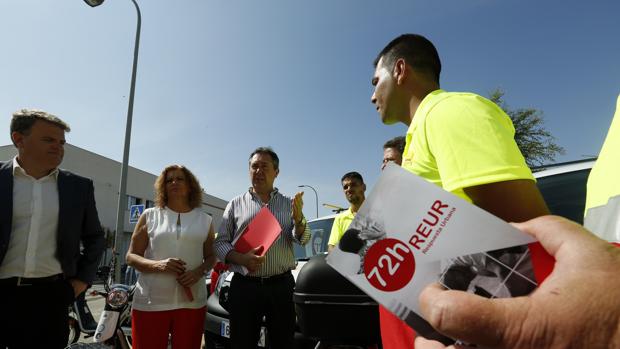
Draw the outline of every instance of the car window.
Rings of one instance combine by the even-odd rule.
[[[564,173],[545,177],[537,179],[537,184],[552,214],[562,216],[582,224],[585,205],[586,193],[586,182],[591,169],[582,170]]]
[[[308,222],[311,233],[311,237],[309,242],[304,247],[294,243],[294,248],[295,258],[298,260],[306,260],[317,254],[327,251],[327,244],[334,218],[328,218]]]

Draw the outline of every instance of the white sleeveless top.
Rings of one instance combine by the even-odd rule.
[[[160,260],[170,258],[178,258],[186,262],[186,270],[194,269],[203,263],[203,245],[207,238],[212,218],[200,209],[196,208],[187,213],[178,213],[166,207],[164,208],[155,207],[147,209],[143,213],[146,219],[149,241],[143,257],[153,260]],[[133,302],[133,309],[145,311],[162,311],[183,308],[197,309],[206,305],[207,298],[205,281],[204,276],[191,287],[194,301],[189,301],[182,286],[176,281],[176,275],[169,273],[140,273],[137,282]],[[180,229],[177,229],[177,219],[180,215]]]

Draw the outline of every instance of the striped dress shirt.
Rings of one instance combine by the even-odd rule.
[[[295,260],[293,250],[293,242],[304,245],[309,241],[311,234],[307,223],[301,238],[297,239],[294,233],[295,227],[292,215],[292,199],[279,193],[276,187],[270,194],[270,198],[267,207],[275,217],[283,230],[265,255],[265,261],[257,271],[247,274],[253,276],[266,277],[281,274],[295,268]],[[214,244],[214,250],[217,257],[220,261],[225,261],[226,256],[233,248],[232,242],[249,224],[263,206],[262,200],[249,189],[247,192],[232,199],[227,205]],[[230,269],[235,272],[242,272],[242,266],[231,264]]]

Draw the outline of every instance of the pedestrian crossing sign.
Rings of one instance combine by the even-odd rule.
[[[130,208],[130,212],[129,223],[137,223],[141,214],[142,214],[145,208],[145,204],[142,204],[138,205],[131,205]]]

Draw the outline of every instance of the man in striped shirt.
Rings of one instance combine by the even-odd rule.
[[[279,173],[279,160],[277,155],[270,147],[259,147],[251,154],[249,160],[249,173],[252,186],[244,193],[232,199],[226,207],[214,246],[217,258],[231,265],[230,269],[235,272],[230,288],[230,308],[231,344],[232,348],[255,348],[259,338],[262,319],[265,315],[268,338],[272,348],[292,349],[294,340],[295,315],[292,297],[295,281],[291,273],[296,264],[293,251],[293,243],[306,244],[310,237],[310,232],[302,211],[303,205],[302,192],[297,193],[292,199],[281,194],[273,185]],[[280,235],[263,257],[259,256],[262,247],[258,247],[244,254],[235,251],[232,243],[243,231],[263,206],[267,206],[278,221],[282,229]],[[244,275],[244,266],[249,272]]]

